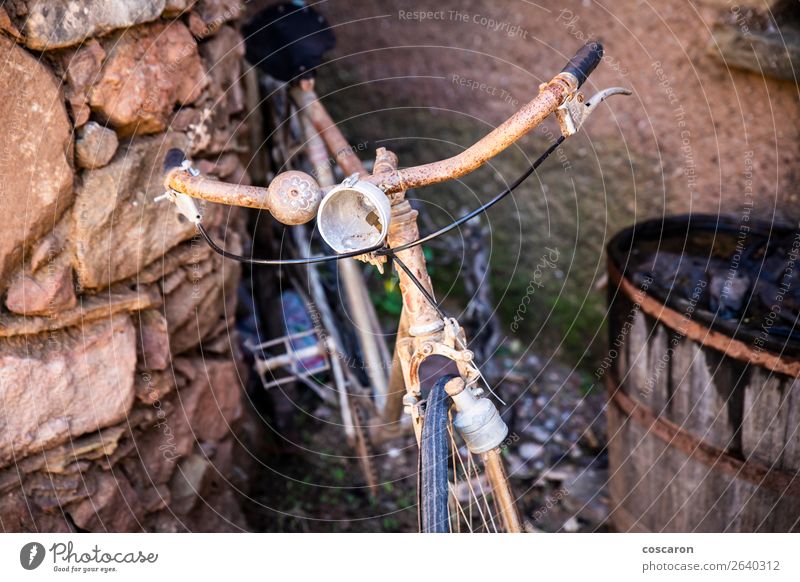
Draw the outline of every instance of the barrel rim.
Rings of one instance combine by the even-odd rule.
[[[655,232],[663,239],[680,230],[687,233],[689,229],[712,229],[716,232],[737,232],[740,226],[739,222],[726,215],[698,214],[682,214],[646,220],[634,224],[618,232],[608,243],[607,250],[609,280],[618,285],[618,289],[636,303],[637,296],[645,303],[656,303],[660,308],[650,305],[649,314],[672,329],[686,335],[691,335],[692,339],[713,348],[739,360],[763,365],[763,360],[782,359],[787,360],[787,365],[775,364],[766,366],[774,371],[800,378],[800,361],[796,357],[800,352],[800,341],[789,338],[780,341],[770,336],[760,339],[761,347],[755,348],[756,337],[754,329],[742,327],[740,320],[725,320],[715,317],[710,322],[701,317],[702,322],[691,320],[689,326],[678,322],[686,318],[673,308],[678,299],[665,302],[657,296],[635,285],[626,275],[622,266],[639,233]],[[763,220],[749,220],[749,232],[768,237],[776,231],[797,232],[797,228],[789,224],[780,222],[771,223]],[[741,333],[731,334],[730,323],[735,323],[737,330],[741,329]],[[770,354],[772,358],[763,358],[760,354]],[[695,333],[683,333],[686,328]],[[702,333],[697,327],[704,328]],[[738,338],[745,337],[747,341]]]

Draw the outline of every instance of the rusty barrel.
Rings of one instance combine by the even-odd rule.
[[[695,215],[664,218],[640,223],[617,234],[608,245],[609,293],[609,351],[602,372],[608,389],[609,483],[612,525],[619,531],[717,532],[796,531],[800,529],[800,339],[796,329],[800,286],[800,232],[793,228],[752,221],[748,215],[733,217]]]

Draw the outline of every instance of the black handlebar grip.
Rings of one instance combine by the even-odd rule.
[[[583,46],[570,60],[567,65],[562,71],[562,73],[570,73],[576,77],[578,81],[578,89],[582,85],[598,65],[603,57],[603,46],[598,42],[591,42]]]
[[[163,167],[164,172],[168,172],[168,171],[181,166],[184,161],[186,157],[183,151],[176,148],[171,148],[167,153],[164,158]]]

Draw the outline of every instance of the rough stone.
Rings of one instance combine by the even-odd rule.
[[[176,245],[195,234],[194,226],[180,217],[169,204],[157,204],[153,199],[164,191],[161,174],[162,158],[171,147],[186,147],[185,135],[169,133],[163,136],[136,139],[119,150],[110,164],[100,169],[85,172],[83,183],[78,192],[72,215],[72,242],[74,246],[74,264],[81,287],[100,288],[132,276]]]
[[[27,498],[21,490],[17,489],[4,495],[0,496],[0,514],[2,518],[0,522],[0,528],[4,532],[33,532],[64,533],[72,531],[64,516],[60,513],[52,514],[44,513],[37,503]]]
[[[235,297],[240,268],[237,264],[225,263],[225,269],[221,269],[222,262],[218,256],[213,256],[209,261],[209,266],[213,266],[214,270],[206,276],[202,276],[203,262],[194,267],[183,267],[188,271],[189,277],[164,297],[164,309],[171,333],[170,343],[172,354],[180,354],[200,344],[216,327],[227,311],[225,305],[226,298]],[[236,253],[241,252],[241,243],[238,235],[232,232],[226,238],[226,245],[230,251]]]
[[[245,108],[244,92],[239,81],[241,74],[241,59],[243,55],[244,46],[242,36],[231,26],[223,26],[215,36],[201,45],[201,54],[208,72],[209,84],[205,99],[196,103],[194,107],[185,112],[181,111],[174,116],[173,123],[177,126],[188,128],[192,145],[191,152],[193,156],[201,155],[210,156],[241,149],[237,132],[240,126],[233,118]]]
[[[197,439],[201,441],[218,441],[231,432],[231,424],[242,415],[241,398],[242,387],[237,374],[235,363],[231,360],[215,359],[198,359],[195,363],[201,374],[192,387],[188,388],[194,399],[194,408],[189,410]]]
[[[91,496],[74,506],[69,508],[69,512],[75,522],[80,528],[92,532],[124,532],[139,529],[139,521],[143,514],[143,509],[136,493],[129,482],[121,472],[107,473],[98,471],[95,475],[96,489]]]
[[[195,237],[189,241],[181,244],[172,249],[159,260],[147,266],[136,275],[136,282],[147,284],[156,282],[163,279],[183,265],[196,264],[208,258],[213,252],[205,242]]]
[[[191,426],[187,420],[187,415],[180,412],[181,401],[174,396],[169,400],[157,400],[151,404],[156,412],[156,422],[144,430],[136,440],[138,454],[124,458],[120,462],[135,485],[140,488],[167,483],[170,479],[179,460],[191,452],[195,440]]]
[[[712,37],[709,41],[708,49],[711,54],[719,59],[727,67],[734,67],[758,74],[795,82],[797,68],[800,63],[800,43],[796,34],[784,34],[779,30],[767,32],[743,31],[738,24],[718,24],[712,28]]]
[[[163,16],[168,18],[178,16],[188,10],[195,4],[196,0],[166,0]]]
[[[79,306],[72,309],[64,310],[53,316],[25,316],[0,314],[0,338],[39,334],[46,332],[53,332],[71,326],[79,325],[104,318],[108,318],[113,314],[125,311],[135,311],[159,306],[162,302],[161,294],[155,286],[135,286],[131,289],[115,286],[96,295],[86,295],[81,297]]]
[[[56,79],[42,63],[5,36],[0,35],[0,51],[4,56],[0,74],[0,174],[3,178],[0,188],[0,199],[5,217],[15,218],[7,221],[0,233],[0,290],[8,285],[7,276],[20,263],[25,248],[55,225],[63,211],[73,200],[72,186],[73,172],[70,163],[72,156],[71,127]]]
[[[188,513],[194,506],[209,480],[212,467],[208,460],[199,454],[192,454],[181,460],[169,484],[172,502],[169,507],[180,513]]]
[[[164,130],[176,104],[183,105],[191,103],[200,96],[208,81],[197,50],[197,44],[187,28],[179,20],[168,23],[159,23],[132,29],[107,41],[108,56],[99,79],[90,92],[90,104],[93,110],[117,128],[122,136],[159,132]]]
[[[149,406],[153,406],[176,388],[176,379],[171,371],[164,372],[152,370],[137,374],[136,385],[135,383],[136,396],[139,401]]]
[[[60,505],[64,505],[84,498],[93,493],[94,482],[84,478],[79,474],[74,473],[68,474],[54,474],[34,473],[26,478],[23,484],[23,490],[27,498],[34,500],[45,511],[57,510]]]
[[[27,47],[40,51],[66,47],[77,44],[90,37],[104,34],[117,29],[128,27],[157,19],[164,10],[166,0],[36,0],[27,4],[27,14],[21,21],[21,27]]]
[[[14,38],[18,40],[22,40],[22,37],[19,31],[13,23],[4,7],[0,6],[0,30],[4,31],[8,34]]]
[[[245,46],[243,37],[232,26],[222,26],[217,35],[201,45],[200,52],[210,79],[208,92],[217,104],[216,107],[224,107],[229,115],[244,110],[244,90],[240,81],[242,64],[245,53]]]
[[[53,60],[63,79],[64,90],[75,127],[79,127],[85,124],[89,119],[91,112],[88,102],[88,93],[92,84],[97,81],[106,54],[100,43],[96,39],[91,39],[79,47],[62,51],[53,56]]]
[[[163,314],[157,310],[147,310],[139,313],[137,329],[139,341],[137,351],[140,368],[146,370],[164,370],[170,365],[170,354],[169,337],[167,321]]]
[[[78,130],[75,145],[76,161],[78,166],[82,168],[95,169],[106,165],[113,158],[118,146],[118,138],[114,131],[95,122],[89,122]]]
[[[72,438],[121,422],[131,407],[134,396],[135,332],[128,315],[121,315],[92,324],[39,336],[0,340],[0,400],[6,404],[0,411],[0,431],[3,435],[0,445],[0,464],[5,465],[32,453],[58,445]]]
[[[192,34],[199,39],[205,39],[214,35],[224,23],[237,18],[245,7],[241,0],[199,0],[192,11],[189,16],[189,24]]]
[[[68,254],[60,254],[50,263],[44,266],[34,273],[22,273],[13,280],[9,288],[6,300],[6,306],[10,311],[25,315],[53,315],[67,309],[72,309],[78,304],[73,282],[73,271]]]
[[[100,431],[71,439],[68,443],[49,449],[42,454],[26,458],[14,466],[13,471],[21,470],[27,473],[40,470],[49,473],[67,473],[70,467],[82,461],[101,459],[113,454],[116,450],[120,439],[127,429],[127,424],[123,423],[100,430]]]

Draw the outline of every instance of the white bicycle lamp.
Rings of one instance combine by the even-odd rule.
[[[372,248],[382,243],[388,234],[391,212],[391,204],[385,193],[378,187],[370,183],[358,180],[358,173],[346,179],[339,185],[330,190],[320,203],[317,215],[317,226],[323,239],[336,253],[345,253]]]

